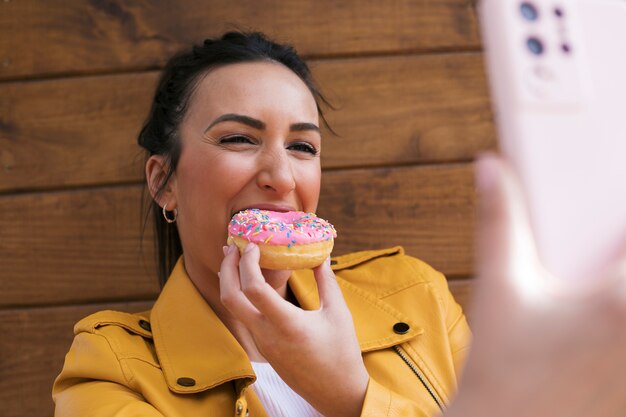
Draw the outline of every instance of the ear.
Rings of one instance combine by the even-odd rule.
[[[165,157],[161,155],[153,155],[146,161],[145,171],[148,188],[152,197],[160,207],[164,207],[166,204],[168,210],[173,210],[177,208],[176,187],[176,182],[175,175],[169,178],[167,184],[163,185],[163,182],[166,178],[169,167]]]

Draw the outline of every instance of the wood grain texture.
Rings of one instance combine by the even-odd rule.
[[[335,2],[331,0],[264,1],[192,0],[135,1],[119,0],[49,0],[0,1],[0,79],[117,71],[162,66],[166,58],[183,47],[234,28],[262,30],[275,39],[294,43],[302,54],[310,56],[349,55],[452,49],[479,48],[475,14],[470,0],[412,0]]]
[[[98,302],[154,297],[158,291],[150,243],[146,241],[140,251],[141,221],[140,204],[141,186],[133,185],[88,190],[26,194],[0,198],[0,234],[0,257],[3,261],[3,272],[0,276],[0,306]],[[358,250],[404,245],[409,254],[422,258],[446,274],[454,276],[470,276],[473,270],[471,262],[474,195],[471,164],[362,170],[332,171],[324,174],[319,214],[333,222],[339,231],[335,254]],[[151,223],[146,228],[146,239],[150,238]]]
[[[152,302],[142,302],[103,304],[80,306],[10,310],[0,310],[0,333],[11,337],[0,337],[0,401],[3,417],[52,417],[54,408],[51,396],[52,383],[62,368],[64,359],[73,339],[73,326],[80,319],[94,312],[107,309],[132,312],[145,311],[151,307]]]
[[[472,159],[477,152],[495,148],[496,141],[492,115],[488,98],[482,53],[400,56],[352,60],[336,60],[313,63],[314,74],[338,110],[328,112],[329,123],[340,137],[327,136],[323,146],[324,168],[355,166],[395,165],[422,162],[446,162]]]
[[[41,82],[21,82],[0,84],[0,141],[0,190],[8,190],[88,185],[135,181],[143,177],[144,154],[136,143],[138,134],[146,117],[157,78],[156,73],[66,79]]]
[[[153,246],[147,239],[151,236],[152,222],[145,227],[146,239],[143,245],[141,239],[143,220],[141,212],[141,187],[135,186],[106,188],[50,193],[25,194],[0,198],[0,210],[7,210],[7,215],[0,219],[0,257],[3,261],[3,272],[0,276],[0,306],[35,305],[153,298],[159,290],[152,255]]]
[[[386,57],[317,61],[313,63],[314,74],[339,109],[327,112],[329,121],[341,137],[334,137],[325,131],[322,161],[324,168],[390,165],[422,162],[471,160],[476,152],[495,148],[495,135],[487,96],[481,55],[477,53],[420,56]],[[145,73],[90,77],[38,82],[0,83],[0,115],[0,192],[139,181],[143,176],[143,153],[136,143],[136,137],[146,116],[158,73]]]
[[[347,170],[327,173],[323,176],[319,210],[319,215],[330,220],[339,232],[335,245],[335,252],[340,253],[372,248],[382,248],[403,244],[408,254],[421,258],[449,276],[468,276],[472,275],[474,217],[475,197],[471,164],[447,164],[421,167],[407,167]]]
[[[62,368],[63,359],[69,348],[73,337],[72,328],[77,321],[94,312],[107,309],[132,312],[145,311],[151,307],[152,302],[141,302],[47,308],[41,308],[0,311],[0,334],[12,336],[0,338],[0,401],[3,417],[53,417],[53,407],[51,396],[52,383]],[[450,288],[456,299],[465,309],[471,301],[472,280],[450,281]]]

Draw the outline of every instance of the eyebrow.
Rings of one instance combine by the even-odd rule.
[[[302,122],[304,123],[297,123],[290,125],[290,131],[303,131],[312,130],[321,133],[320,128],[316,125],[312,123],[306,123]]]
[[[218,117],[205,129],[205,133],[217,124],[229,121],[233,121],[239,123],[249,126],[258,130],[265,130],[266,125],[263,121],[244,115],[229,113],[228,114],[224,114]],[[312,130],[321,133],[320,128],[316,125],[312,123],[303,122],[301,123],[297,123],[290,125],[290,131],[303,131]]]
[[[220,123],[231,121],[237,122],[251,127],[262,131],[266,127],[265,123],[257,119],[248,116],[236,114],[228,113],[230,114],[224,114],[216,118],[205,130],[205,133],[214,126]]]

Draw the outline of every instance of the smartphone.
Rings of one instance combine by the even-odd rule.
[[[521,181],[540,258],[549,272],[562,279],[587,279],[596,275],[625,249],[626,239],[626,0],[482,0],[478,5],[478,14],[484,48],[487,73],[501,152],[511,163]]]

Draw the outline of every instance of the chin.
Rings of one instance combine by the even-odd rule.
[[[266,281],[269,285],[275,289],[278,289],[286,285],[292,271],[286,270],[279,270],[261,269],[262,273]]]

